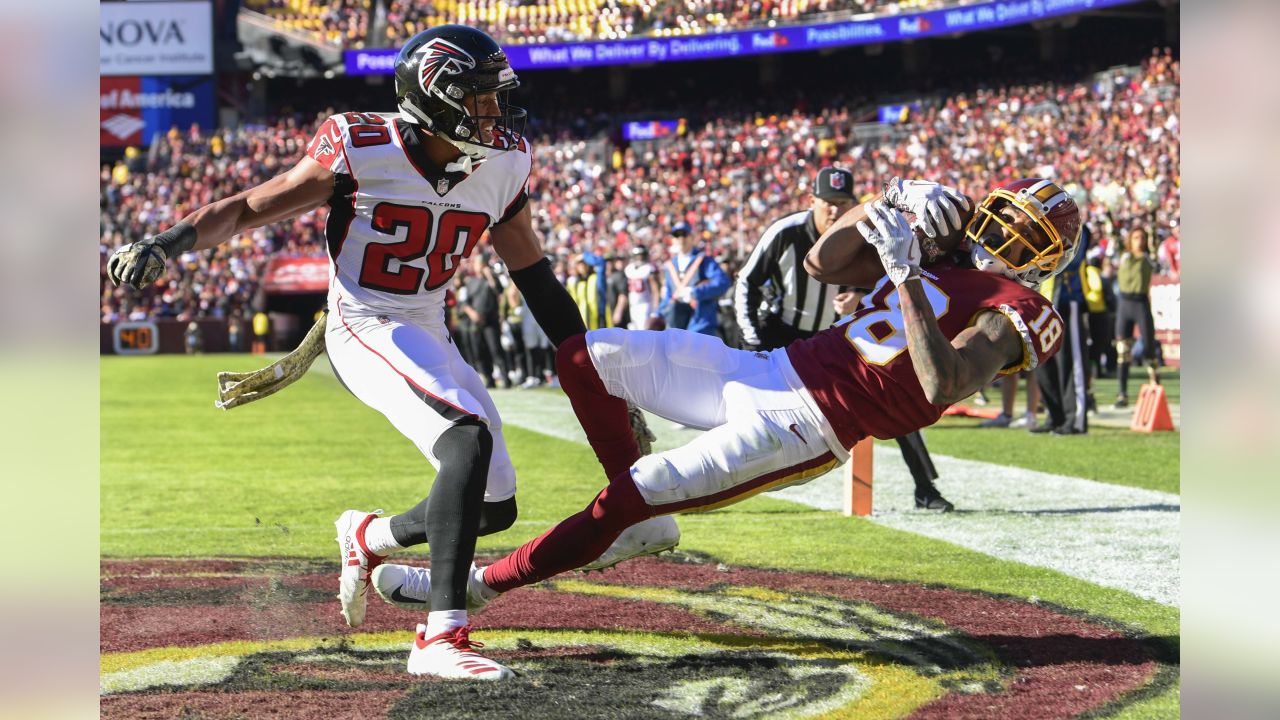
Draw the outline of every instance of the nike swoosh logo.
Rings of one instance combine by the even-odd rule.
[[[392,590],[390,597],[393,601],[418,605],[426,605],[427,601],[408,597],[400,593],[400,588],[398,587]]]
[[[793,423],[789,426],[789,430],[795,434],[801,441],[807,445],[807,441],[804,437],[800,432],[798,428],[797,424]]]

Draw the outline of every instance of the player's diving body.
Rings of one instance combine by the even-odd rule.
[[[163,272],[164,261],[188,251],[210,249],[248,229],[298,216],[327,203],[331,207],[325,231],[331,268],[325,345],[336,376],[361,401],[384,414],[439,470],[429,496],[412,509],[390,517],[350,509],[336,521],[342,564],[339,595],[343,617],[352,628],[364,621],[369,574],[384,557],[406,547],[429,542],[432,562],[428,623],[419,626],[407,667],[411,673],[470,679],[501,679],[512,676],[507,668],[473,652],[469,639],[465,594],[477,536],[505,530],[516,520],[515,474],[504,442],[500,417],[479,376],[462,360],[445,327],[444,296],[451,277],[486,231],[538,322],[555,344],[586,332],[575,305],[553,273],[533,229],[526,189],[532,158],[529,142],[518,133],[526,111],[505,104],[505,94],[519,84],[503,52],[487,34],[456,24],[418,33],[396,59],[397,113],[344,113],[328,117],[308,145],[305,156],[290,170],[262,184],[199,209],[160,235],[119,249],[108,265],[111,280],[142,288]],[[625,547],[625,537],[598,561],[604,565],[656,549],[673,545],[679,533],[668,517],[663,524],[650,523],[640,546]],[[618,446],[638,454],[635,437],[613,438]],[[617,420],[630,425],[625,408]]]
[[[875,249],[887,274],[852,317],[810,338],[767,353],[729,349],[716,338],[678,330],[655,332],[601,329],[567,341],[557,351],[562,383],[593,444],[598,442],[585,418],[613,416],[626,399],[650,412],[709,431],[679,449],[634,459],[587,507],[494,564],[476,571],[468,591],[477,606],[498,594],[580,566],[609,544],[622,529],[656,515],[709,510],[819,475],[849,457],[846,450],[867,435],[889,439],[934,423],[949,404],[969,396],[997,376],[1035,366],[1058,350],[1063,326],[1052,305],[1033,288],[1068,264],[1077,247],[1081,221],[1075,201],[1055,183],[1029,178],[995,190],[979,207],[965,231],[973,246],[968,256],[951,256],[921,269],[919,242],[900,210],[878,201],[854,207],[827,231],[806,257],[806,266],[825,283],[866,282],[840,273],[866,244],[849,240],[855,231]],[[375,589],[386,599],[408,583],[423,584],[423,570],[385,564],[374,577]],[[937,198],[955,191],[934,185]],[[923,205],[906,203],[921,218]]]

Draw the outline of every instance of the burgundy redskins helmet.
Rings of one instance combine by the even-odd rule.
[[[1015,181],[993,190],[978,206],[966,229],[966,236],[970,243],[973,262],[978,269],[1002,274],[1029,287],[1035,287],[1067,268],[1078,249],[1082,224],[1080,210],[1071,195],[1054,182],[1043,178],[1028,178]],[[1027,237],[1016,229],[1000,213],[1007,208],[1014,208],[1030,219],[1041,237]],[[1031,253],[1018,253],[1020,247],[1027,247]]]

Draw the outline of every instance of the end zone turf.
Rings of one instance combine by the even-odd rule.
[[[433,475],[419,453],[377,414],[350,398],[330,374],[313,372],[278,398],[227,414],[211,408],[215,371],[261,364],[251,356],[102,358],[103,713],[118,717],[335,716],[328,710],[359,707],[361,717],[379,708],[399,717],[445,705],[454,691],[401,673],[413,617],[371,606],[371,632],[349,635],[336,613],[333,517],[345,507],[410,507],[428,490]],[[527,614],[501,626],[486,612],[476,638],[542,682],[563,680],[561,696],[536,695],[531,685],[506,701],[530,712],[600,701],[602,693],[561,676],[639,673],[697,683],[669,668],[716,667],[714,684],[684,684],[679,696],[628,697],[651,710],[678,714],[698,705],[721,715],[745,705],[719,705],[725,698],[769,695],[779,685],[855,688],[879,671],[865,693],[885,688],[913,700],[906,706],[879,705],[858,694],[859,716],[902,716],[968,689],[986,698],[993,677],[1005,694],[1022,691],[1017,648],[1035,652],[1024,667],[1044,674],[1073,673],[1078,662],[1106,671],[1156,664],[1135,688],[1091,711],[1123,718],[1177,717],[1178,610],[1045,569],[993,558],[956,545],[764,496],[725,510],[684,518],[682,548],[789,577],[841,578],[867,588],[916,588],[932,592],[914,609],[810,586],[778,588],[717,572],[710,584],[671,588],[642,578],[631,585],[653,596],[626,597],[609,574],[531,589],[507,599]],[[520,518],[511,530],[481,539],[487,554],[518,545],[584,505],[604,481],[587,447],[512,426],[507,439],[520,473]],[[824,665],[775,658],[779,648],[821,647],[824,653],[850,652],[837,632],[763,629],[740,615],[748,599],[814,596],[853,627],[875,630],[872,645],[832,676]],[[925,669],[888,652],[901,646],[935,648],[939,634],[977,653],[959,676]],[[1115,634],[1099,636],[1016,625],[1024,609],[1038,609]],[[956,596],[1008,603],[973,615],[988,625],[972,629],[949,617]],[[135,428],[151,423],[173,429],[173,441],[162,448],[137,443]],[[1045,702],[1050,710],[1078,694],[1093,697],[1093,681],[1056,687]],[[535,627],[530,616],[558,618],[556,627]],[[1135,642],[1140,654],[1105,660]],[[563,605],[577,613],[568,619],[548,609]],[[662,648],[682,645],[678,661]],[[757,669],[786,682],[763,681]],[[881,614],[893,623],[866,625]],[[988,446],[965,441],[975,454]],[[756,671],[739,670],[738,658]],[[1040,707],[1024,716],[1044,717]]]
[[[289,716],[497,717],[517,706],[521,718],[593,717],[860,717],[1067,717],[1090,711],[1113,711],[1168,687],[1177,668],[1168,646],[1119,627],[1055,607],[972,591],[831,575],[729,567],[705,557],[682,555],[667,560],[641,559],[602,574],[569,575],[501,597],[475,619],[488,653],[522,673],[515,682],[483,687],[413,678],[402,671],[415,614],[374,602],[359,634],[342,627],[332,595],[333,574],[320,563],[273,560],[111,560],[103,563],[103,717],[274,716],[287,707]]]

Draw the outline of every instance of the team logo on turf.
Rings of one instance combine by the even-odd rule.
[[[414,614],[378,603],[370,608],[366,633],[344,633],[325,582],[332,568],[325,562],[275,559],[104,560],[101,617],[133,617],[131,622],[103,622],[101,681],[103,718],[137,717],[141,707],[173,715],[229,716],[268,698],[300,717],[405,717],[431,703],[434,720],[512,715],[512,709],[573,702],[583,717],[729,717],[746,719],[909,716],[1026,717],[1066,716],[1107,708],[1113,712],[1176,679],[1177,650],[1044,603],[931,585],[733,566],[682,552],[663,560],[648,558],[626,562],[606,573],[560,579],[498,599],[480,616],[487,654],[518,669],[522,677],[479,693],[468,683],[424,682],[404,672]]]
[[[431,88],[442,74],[456,75],[475,67],[475,60],[466,52],[456,45],[442,38],[435,38],[424,44],[417,52],[420,57],[420,85],[423,91],[429,93]]]

